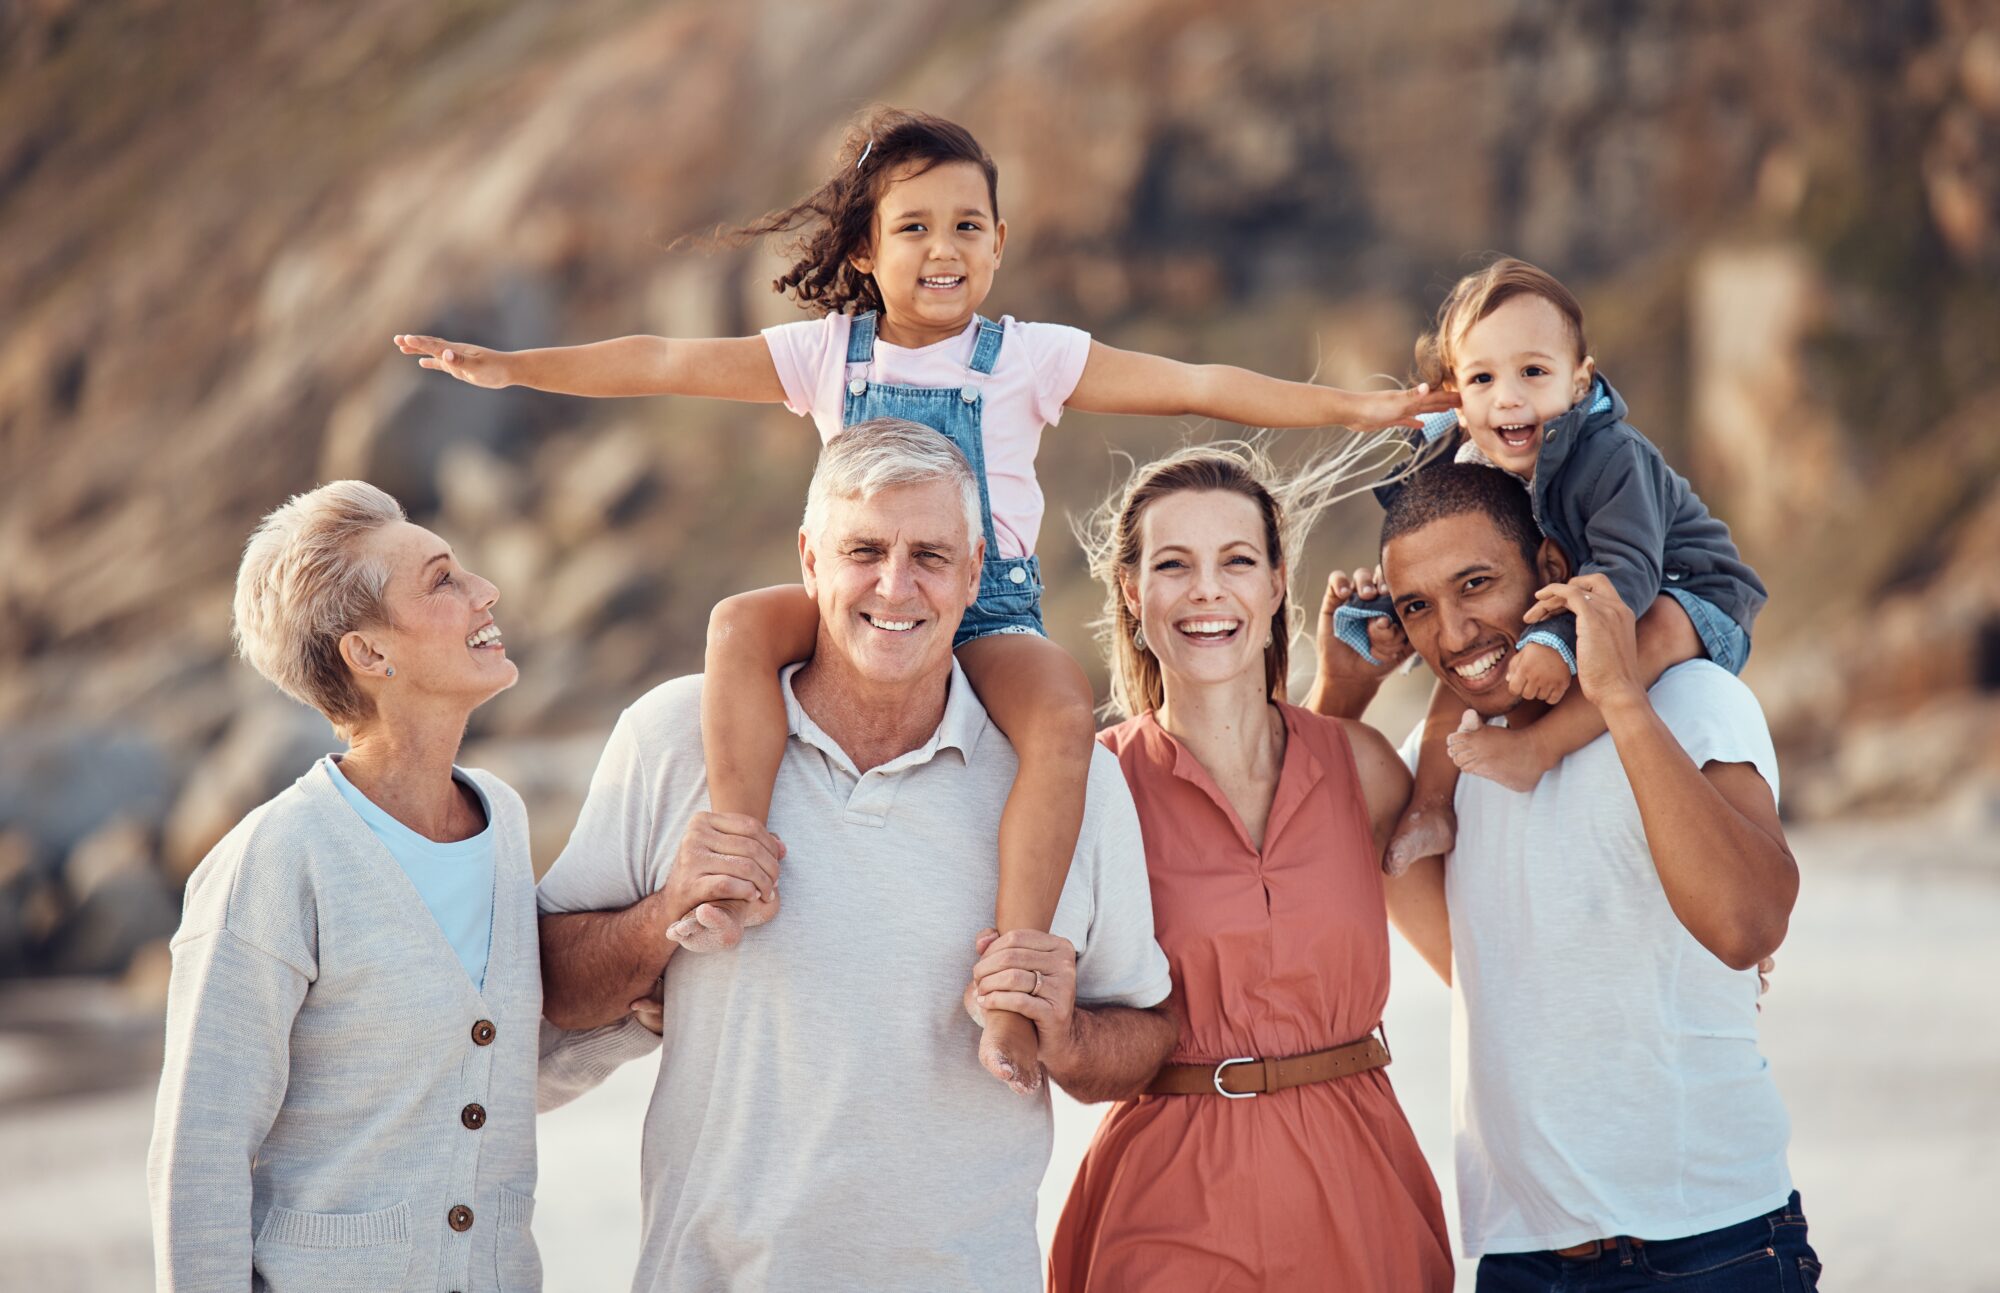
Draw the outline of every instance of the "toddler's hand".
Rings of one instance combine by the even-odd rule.
[[[1524,699],[1557,703],[1567,691],[1571,681],[1569,668],[1557,651],[1540,643],[1530,643],[1518,651],[1508,666],[1507,680],[1510,691]]]
[[[1371,432],[1394,426],[1422,427],[1421,415],[1441,412],[1459,406],[1459,395],[1452,391],[1432,391],[1426,383],[1411,389],[1386,391],[1349,393],[1349,409],[1341,422],[1356,431]]]
[[[475,386],[491,389],[501,389],[513,384],[505,368],[509,352],[449,342],[433,337],[399,333],[393,340],[403,354],[420,356],[420,367],[441,371]]]

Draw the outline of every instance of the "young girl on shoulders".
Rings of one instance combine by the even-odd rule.
[[[958,660],[979,698],[1019,754],[1019,772],[1001,821],[996,928],[1048,930],[1080,831],[1095,727],[1091,687],[1077,663],[1044,635],[1036,541],[1044,504],[1033,466],[1042,430],[1068,411],[1202,417],[1258,426],[1384,428],[1453,406],[1455,398],[1424,390],[1356,393],[1112,348],[1069,326],[980,316],[1008,244],[993,160],[964,127],[923,113],[882,109],[848,132],[829,176],[806,198],[736,231],[741,237],[796,233],[796,261],[773,285],[816,317],[745,338],[686,340],[637,335],[582,346],[503,352],[422,336],[397,336],[398,346],[428,367],[484,387],[520,386],[584,396],[690,395],[779,404],[813,420],[823,440],[867,419],[891,415],[931,426],[959,447],[980,479],[985,549],[979,596],[954,637]],[[788,731],[778,677],[784,665],[810,657],[818,634],[817,610],[798,585],[741,594],[717,605],[710,622],[702,721],[712,811],[765,819]],[[986,1068],[1024,1093],[1039,1086],[1038,1040],[1024,1016],[992,1011],[978,1052]],[[771,918],[775,904],[719,904],[700,906],[671,931],[691,951],[734,946],[744,927]],[[874,623],[878,632],[907,632],[908,624]]]

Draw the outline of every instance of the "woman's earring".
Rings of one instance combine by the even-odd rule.
[[[1135,648],[1143,653],[1150,649],[1145,637],[1142,624],[1135,624],[1133,635],[1133,643]]]
[[[395,673],[393,666],[388,666],[386,670],[386,677],[393,677]]]

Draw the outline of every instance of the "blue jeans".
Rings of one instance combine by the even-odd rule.
[[[1817,1289],[1820,1263],[1807,1238],[1807,1223],[1796,1191],[1785,1205],[1762,1216],[1695,1236],[1636,1244],[1626,1240],[1608,1241],[1597,1256],[1564,1259],[1551,1252],[1485,1255],[1477,1268],[1476,1293],[1626,1293],[1639,1290],[1675,1289],[1695,1293],[1810,1293]]]
[[[1712,602],[1679,588],[1664,587],[1663,591],[1679,603],[1695,628],[1709,659],[1734,674],[1740,675],[1750,652],[1751,640],[1745,629]]]

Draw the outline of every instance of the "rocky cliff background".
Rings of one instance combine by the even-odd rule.
[[[733,334],[797,315],[769,292],[770,252],[666,250],[670,238],[779,205],[814,181],[848,116],[876,101],[921,106],[965,121],[998,158],[1013,244],[989,311],[1077,323],[1115,343],[1352,385],[1406,370],[1411,339],[1452,280],[1491,249],[1536,259],[1580,290],[1596,354],[1648,431],[1726,519],[1774,592],[1748,673],[1780,736],[1788,812],[1818,817],[1929,805],[2000,820],[2000,6],[1983,0],[1517,0],[1237,0],[1020,0],[965,7],[936,0],[389,4],[22,0],[0,6],[0,975],[95,971],[158,985],[183,878],[219,835],[331,744],[328,729],[228,657],[228,601],[239,546],[265,510],[323,479],[359,474],[391,490],[504,590],[499,612],[523,682],[476,715],[467,753],[529,796],[542,863],[558,851],[615,712],[656,680],[697,667],[707,607],[728,590],[795,577],[790,541],[816,438],[784,411],[669,400],[599,403],[462,388],[393,354],[391,333],[429,331],[505,347],[630,333]],[[1073,416],[1044,440],[1050,625],[1085,659],[1097,596],[1063,527],[1117,478],[1110,447],[1144,455],[1211,428]],[[1300,588],[1369,553],[1373,504],[1357,501],[1317,536]]]

